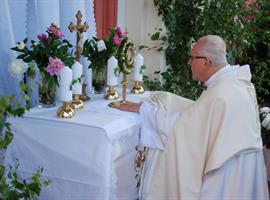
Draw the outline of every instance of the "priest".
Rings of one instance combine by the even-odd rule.
[[[131,102],[122,105],[118,108],[123,111],[138,112],[141,118],[141,130],[140,145],[148,147],[147,157],[142,170],[140,192],[140,199],[170,200],[183,199],[268,199],[267,181],[262,150],[262,142],[260,134],[260,123],[255,90],[251,80],[250,66],[229,65],[226,58],[226,46],[224,41],[221,37],[214,35],[207,35],[199,39],[193,47],[188,63],[191,67],[192,79],[204,83],[207,88],[195,102],[166,92],[153,92],[147,100],[138,104]]]

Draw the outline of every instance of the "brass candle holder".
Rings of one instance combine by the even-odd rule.
[[[79,99],[80,95],[78,94],[74,94],[73,97],[73,99],[71,103],[71,108],[75,110],[77,109],[81,109],[84,108],[84,104],[82,100]]]
[[[72,110],[71,103],[72,102],[63,102],[63,104],[57,111],[57,116],[61,118],[72,118],[75,114],[75,112],[73,108]]]
[[[122,83],[123,87],[122,96],[122,100],[116,102],[112,102],[108,104],[108,106],[114,108],[118,108],[121,104],[125,104],[127,103],[126,99],[126,95],[127,79],[127,74],[123,74],[123,79]]]
[[[90,100],[92,98],[90,97],[86,94],[86,90],[87,84],[82,84],[82,93],[79,97],[79,99],[85,102],[86,101]]]
[[[105,95],[104,98],[108,100],[115,100],[119,98],[119,93],[115,90],[113,86],[109,86],[109,89],[107,90]]]
[[[135,82],[132,89],[131,88],[131,93],[136,94],[143,94],[145,90],[144,91],[143,85],[142,87],[139,81],[135,81]]]

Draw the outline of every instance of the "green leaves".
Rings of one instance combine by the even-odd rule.
[[[93,71],[93,74],[99,72],[103,72],[105,71],[105,67],[107,63],[107,59],[109,59],[109,55],[108,51],[104,50],[99,52],[97,48],[97,45],[98,39],[94,37],[91,39],[87,39],[84,43],[82,55],[83,55],[88,58],[91,62],[91,67]],[[106,48],[108,48],[107,46]]]
[[[8,125],[6,123],[5,125],[7,129],[4,134],[4,137],[0,137],[0,149],[5,150],[7,149],[7,147],[11,142],[13,138],[13,135],[10,131],[10,127],[6,126]]]
[[[20,86],[21,90],[26,91],[27,89],[27,84],[23,82],[20,82]]]
[[[79,78],[75,79],[72,80],[72,82],[70,86],[70,90],[72,90],[73,85],[77,83],[82,83],[82,80],[84,76],[83,77],[83,73]]]
[[[1,166],[0,171],[0,198],[6,200],[15,200],[24,199],[29,200],[37,197],[40,195],[42,187],[44,186],[48,186],[50,182],[49,180],[42,180],[42,178],[41,174],[43,170],[42,168],[38,168],[34,175],[28,179],[24,180],[20,179],[17,173],[17,170],[19,166],[18,162],[17,165],[14,167],[10,165],[9,164],[8,169],[5,168],[5,166]],[[7,176],[3,173],[7,170],[8,170]]]
[[[0,109],[1,113],[5,113],[4,112],[10,105],[10,103],[13,98],[14,97],[5,96],[1,96],[0,99]]]
[[[29,75],[33,80],[35,78],[36,74],[35,69],[34,71],[35,64],[33,63],[29,63],[28,73],[28,77]]]
[[[28,179],[24,180],[19,177],[17,173],[17,170],[19,166],[18,160],[15,166],[8,165],[7,169],[4,165],[0,165],[0,199],[7,200],[32,199],[39,196],[43,186],[47,186],[51,182],[48,180],[44,180],[41,175],[43,171],[43,168],[38,168],[36,172],[33,176]],[[0,96],[0,130],[2,133],[0,137],[0,150],[6,150],[8,146],[11,142],[13,138],[13,135],[11,131],[11,124],[5,120],[9,117],[22,117],[26,110],[20,106],[22,105],[13,101],[13,96]],[[26,89],[25,84],[21,83],[20,87],[24,90]]]
[[[150,39],[154,41],[159,39],[160,33],[161,32],[158,32],[154,33],[153,36],[152,34],[150,38],[152,38]]]
[[[246,9],[244,0],[154,0],[154,4],[157,6],[158,14],[162,16],[167,32],[163,34],[163,30],[159,30],[151,35],[151,40],[161,40],[162,46],[155,49],[165,50],[166,59],[166,63],[169,68],[161,74],[163,81],[161,82],[157,80],[152,81],[146,77],[144,84],[151,90],[158,89],[168,91],[190,98],[195,99],[199,96],[204,87],[196,82],[192,81],[190,69],[187,64],[192,43],[200,37],[207,34],[217,34],[224,38],[228,45],[228,50],[232,56],[231,60],[239,64],[244,64],[249,63],[253,74],[253,81],[255,85],[260,102],[268,102],[270,105],[270,80],[269,82],[270,72],[270,0],[257,0],[255,5],[250,5],[251,9]]]

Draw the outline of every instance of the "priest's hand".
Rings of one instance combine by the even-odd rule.
[[[125,103],[120,104],[120,106],[116,108],[122,111],[132,112],[136,112],[139,113],[140,107],[142,103],[136,103],[128,101]]]

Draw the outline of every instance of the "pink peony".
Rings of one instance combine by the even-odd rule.
[[[115,35],[113,38],[113,43],[117,46],[119,46],[121,44],[122,40],[118,35]]]
[[[57,58],[49,57],[49,64],[46,69],[46,70],[51,76],[55,75],[59,75],[59,74],[61,70],[64,66],[64,64],[61,60]]]
[[[115,32],[116,30],[117,35],[121,38],[123,38],[125,35],[122,31],[120,27],[116,27]]]
[[[37,35],[37,38],[40,40],[47,40],[48,38],[49,37],[45,34],[41,34]]]
[[[60,30],[60,29],[55,26],[51,25],[53,26],[50,26],[47,30],[48,32],[54,34],[56,38],[61,39],[62,38],[62,34]]]

